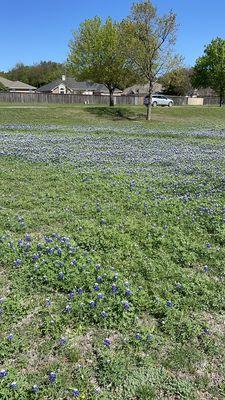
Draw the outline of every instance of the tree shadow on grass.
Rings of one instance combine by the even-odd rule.
[[[115,120],[138,120],[143,119],[144,115],[143,113],[139,113],[132,111],[128,108],[122,107],[118,107],[101,106],[97,107],[87,107],[86,111],[99,117]]]

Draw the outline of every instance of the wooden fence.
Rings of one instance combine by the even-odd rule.
[[[109,105],[109,96],[94,95],[66,94],[54,94],[32,93],[17,93],[0,93],[0,102],[19,103],[39,103],[62,104],[96,104]],[[114,96],[115,105],[139,105],[143,104],[143,97],[135,96]]]
[[[90,104],[109,105],[109,96],[93,95],[71,94],[55,94],[33,93],[14,93],[0,93],[0,102],[13,103],[24,103],[28,104],[35,103],[63,104]],[[144,96],[127,95],[129,96],[114,96],[115,105],[143,105]],[[184,96],[167,96],[173,100],[175,105],[181,106],[188,105],[188,97]],[[205,105],[219,105],[219,97],[205,97],[203,103]]]

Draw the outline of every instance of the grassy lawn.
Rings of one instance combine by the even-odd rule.
[[[111,110],[105,107],[57,106],[12,106],[0,104],[0,371],[0,400],[41,399],[69,400],[75,398],[86,400],[213,399],[225,399],[225,348],[224,344],[225,326],[225,177],[225,112],[217,107],[190,107],[158,108],[153,110],[153,121],[149,124],[144,121],[144,107],[134,107]]]

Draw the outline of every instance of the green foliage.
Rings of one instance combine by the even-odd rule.
[[[140,81],[149,83],[149,92],[150,100],[149,105],[147,108],[147,119],[151,119],[151,98],[153,90],[153,84],[157,79],[159,74],[163,74],[173,69],[181,60],[173,55],[173,46],[175,42],[176,24],[176,16],[172,11],[168,14],[162,17],[157,14],[157,10],[152,4],[150,0],[144,0],[133,5],[130,16],[122,22],[123,36],[124,42],[123,46],[129,63],[139,78]]]
[[[104,83],[112,95],[116,87],[122,89],[136,82],[136,76],[131,70],[123,53],[121,32],[119,24],[114,22],[109,17],[104,24],[99,16],[93,19],[87,20],[82,23],[78,31],[73,33],[73,40],[70,41],[70,54],[68,60],[69,67],[74,76],[79,80],[88,80],[99,83]]]
[[[205,47],[204,54],[203,56],[197,59],[194,69],[193,84],[197,87],[201,87],[205,88],[210,87],[219,95],[220,99],[220,105],[222,105],[222,100],[225,95],[225,40],[220,38],[215,38],[210,44]]]
[[[19,63],[6,74],[6,77],[11,80],[18,80],[26,83],[31,85],[35,87],[39,87],[48,83],[54,80],[61,78],[61,75],[65,73],[65,66],[62,64],[50,61],[41,61],[40,63],[29,66]]]
[[[6,88],[0,81],[0,92],[8,92],[8,88]]]
[[[161,82],[164,88],[164,92],[169,95],[182,96],[188,95],[189,94],[193,92],[193,88],[191,80],[191,78],[193,74],[192,69],[182,68],[180,68],[173,71],[169,72],[162,77],[160,79],[160,84]]]
[[[224,265],[225,249],[223,160],[219,166],[213,152],[223,151],[224,139],[221,128],[216,136],[209,132],[209,136],[189,136],[186,129],[169,132],[156,130],[144,135],[145,121],[138,124],[125,120],[101,119],[81,107],[57,107],[45,108],[0,108],[0,118],[5,124],[3,152],[7,144],[7,137],[13,137],[14,147],[19,131],[22,142],[37,150],[30,140],[33,134],[42,140],[48,126],[49,141],[53,144],[64,139],[85,140],[85,147],[90,138],[124,141],[134,141],[136,153],[141,143],[163,143],[166,153],[169,141],[178,155],[185,146],[210,157],[210,161],[198,160],[190,167],[189,159],[183,172],[181,163],[174,174],[170,164],[164,164],[157,159],[157,165],[146,172],[144,167],[139,172],[125,171],[77,171],[73,165],[62,163],[21,161],[20,155],[1,158],[1,205],[0,228],[2,240],[0,244],[0,371],[7,370],[8,374],[0,379],[0,398],[4,400],[12,399],[40,399],[63,400],[74,397],[71,389],[78,388],[81,400],[128,400],[173,399],[224,398],[224,382]],[[185,108],[176,108],[169,114],[164,110],[156,110],[155,118],[181,118],[196,126],[203,123],[214,128],[224,126],[224,113],[218,108]],[[108,274],[99,285],[104,289],[105,299],[92,309],[87,306],[99,291],[94,289],[98,274]],[[126,279],[130,282],[132,294],[129,298],[123,298]],[[99,313],[107,307],[110,319],[99,319]],[[126,300],[131,304],[130,311],[121,310],[121,301]],[[56,371],[57,378],[55,382],[48,381],[50,371]],[[115,283],[118,287],[117,299],[112,293],[111,287]],[[93,151],[107,153],[107,147],[96,147]],[[94,124],[100,130],[91,134],[90,127]],[[31,388],[36,384],[40,390],[35,394]],[[80,296],[76,290],[84,287],[84,294]],[[103,344],[106,338],[112,343],[108,346]],[[73,289],[76,293],[74,299],[69,296]],[[17,389],[12,389],[11,384],[17,382]],[[110,129],[101,133],[101,127]],[[168,299],[172,301],[172,307],[167,304]],[[208,272],[203,268],[208,263]],[[65,311],[69,303],[71,310]],[[136,182],[131,188],[131,180]],[[210,385],[216,375],[216,381]]]

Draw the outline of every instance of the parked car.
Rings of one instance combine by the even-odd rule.
[[[157,94],[152,96],[152,105],[153,107],[160,106],[166,106],[170,107],[173,106],[174,103],[173,100],[163,95],[159,95]],[[149,103],[149,95],[146,95],[144,99],[144,105],[146,105],[146,107]]]

